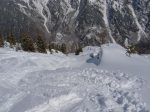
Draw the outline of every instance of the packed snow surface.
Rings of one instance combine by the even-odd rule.
[[[74,56],[74,54],[70,54],[67,56],[60,53],[48,54],[31,53],[21,52],[16,52],[7,48],[1,48],[0,51],[0,112],[149,112],[150,98],[149,96],[150,92],[150,77],[149,75],[150,71],[148,68],[150,65],[150,56],[131,55],[131,57],[126,56],[125,49],[118,45],[114,44],[108,45],[103,45],[103,53],[101,61],[101,64],[97,66],[97,59],[90,57],[91,53],[95,54],[99,52],[100,48],[98,47],[88,47],[84,48],[84,52],[78,56]]]

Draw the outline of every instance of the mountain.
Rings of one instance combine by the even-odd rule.
[[[11,31],[15,33],[19,38],[20,33],[27,32],[34,36],[39,32],[45,37],[54,41],[59,42],[68,42],[66,43],[79,42],[85,45],[98,45],[102,43],[106,43],[111,42],[115,43],[116,42],[122,45],[126,42],[130,44],[136,44],[140,42],[147,42],[150,38],[150,0],[0,0],[0,28],[2,33],[5,34]]]

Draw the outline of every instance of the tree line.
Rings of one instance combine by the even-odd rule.
[[[66,44],[64,43],[59,44],[57,43],[51,42],[47,43],[45,39],[44,39],[39,33],[35,39],[34,39],[28,34],[23,34],[19,37],[21,38],[16,38],[13,33],[9,33],[5,38],[0,34],[0,47],[4,47],[5,45],[5,43],[9,43],[9,47],[11,48],[15,48],[17,50],[15,51],[21,50],[29,52],[36,52],[43,53],[47,53],[47,49],[49,50],[51,54],[55,51],[56,52],[60,51],[61,52],[65,54],[69,53],[68,52],[67,48],[68,48]],[[76,46],[75,52],[74,50],[75,54],[75,55],[79,55],[82,50],[82,48],[79,44],[77,48]]]

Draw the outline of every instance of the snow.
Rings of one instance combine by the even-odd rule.
[[[127,37],[124,42],[124,46],[127,47],[129,46],[129,41]]]
[[[34,108],[34,109],[27,111],[25,112],[52,112],[50,111],[55,112],[69,112],[70,106],[72,106],[77,105],[81,103],[82,99],[77,96],[76,94],[72,93],[73,94],[63,95],[62,96],[55,98],[51,99],[48,103],[46,103]]]
[[[150,65],[150,60],[149,55],[143,56],[136,55],[132,55],[129,57],[125,55],[126,50],[119,45],[115,44],[107,44],[102,46],[103,50],[103,54],[102,56],[101,63],[98,67],[93,58],[89,57],[91,53],[95,54],[99,53],[101,49],[98,47],[91,47],[91,46],[84,48],[82,53],[78,56],[73,55],[75,54],[64,55],[60,53],[48,54],[32,53],[22,52],[24,51],[15,52],[14,50],[7,48],[0,48],[0,112],[111,112],[148,112],[148,109],[150,109],[149,95],[150,91],[150,77],[149,75],[150,71],[148,68]],[[92,60],[89,64],[88,60]]]
[[[114,1],[112,6],[117,12],[118,6],[119,8],[119,3],[116,1]]]
[[[63,34],[59,32],[56,34],[56,40],[57,42],[61,42],[63,37]]]
[[[3,112],[9,112],[13,105],[20,101],[21,101],[24,96],[24,94],[23,93],[19,93],[9,98],[7,102],[6,100],[6,103],[2,104],[0,108],[0,111]]]
[[[140,56],[135,54],[130,57],[127,57],[125,54],[126,51],[122,48],[118,46],[111,46],[111,44],[108,48],[108,46],[104,46],[105,51],[104,49],[103,53],[104,52],[102,63],[102,69],[106,69],[114,71],[121,71],[125,73],[132,74],[132,76],[136,76],[144,80],[143,84],[144,83],[145,83],[141,91],[142,95],[143,98],[145,102],[147,102],[148,105],[150,105],[149,95],[150,91],[150,77],[149,75],[150,71],[148,67],[150,66],[150,60],[145,58],[143,57],[145,56]],[[108,51],[114,52],[110,54],[111,53]],[[117,57],[116,55],[117,53]],[[110,57],[111,55],[111,59]]]

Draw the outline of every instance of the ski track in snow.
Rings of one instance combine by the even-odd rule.
[[[9,100],[7,101],[3,104],[1,104],[0,108],[0,112],[9,112],[13,106],[14,105],[22,100],[25,95],[24,93],[19,93],[15,95],[7,99]]]
[[[49,101],[47,102],[49,103],[45,103],[39,106],[38,106],[31,110],[25,111],[28,112],[69,112],[72,110],[69,110],[75,106],[79,105],[81,103],[82,99],[77,96],[77,95],[72,93],[72,94],[65,95],[55,98],[54,98]]]
[[[36,53],[16,52],[12,50],[8,49],[0,49],[0,112],[133,112],[148,112],[145,105],[140,97],[139,92],[143,86],[144,80],[137,76],[133,76],[126,73],[117,71],[115,72],[111,71],[105,67],[106,62],[103,61],[108,60],[106,55],[112,51],[116,53],[120,56],[124,49],[117,45],[113,45],[107,46],[107,45],[103,47],[104,49],[104,56],[102,59],[101,65],[99,66],[94,65],[94,60],[92,64],[85,62],[90,58],[89,54],[98,52],[100,48],[92,47],[86,47],[83,53],[79,56],[75,56],[71,54],[68,56],[61,54],[48,54],[50,55]],[[144,57],[142,61],[145,63],[148,58]],[[128,60],[132,61],[133,59],[125,56]],[[134,60],[140,59],[136,55]],[[113,54],[111,59],[114,59]]]

